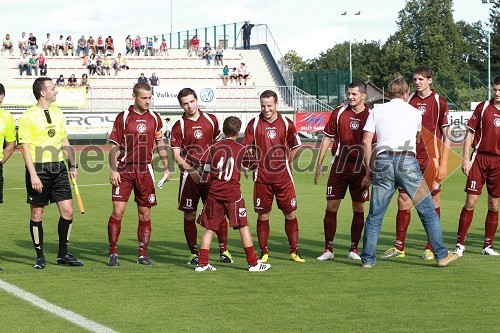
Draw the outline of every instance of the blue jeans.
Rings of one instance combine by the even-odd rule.
[[[442,234],[439,217],[435,210],[431,195],[423,179],[417,160],[413,156],[405,155],[387,155],[382,153],[376,157],[373,175],[372,193],[371,193],[369,214],[366,220],[363,239],[363,249],[361,254],[362,264],[374,264],[376,260],[376,247],[384,215],[398,186],[403,188],[413,201],[434,252],[436,260],[440,260],[444,258],[448,255],[448,250],[443,244]]]

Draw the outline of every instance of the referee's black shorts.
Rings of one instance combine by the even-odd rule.
[[[27,194],[27,203],[36,205],[43,206],[56,202],[72,199],[72,194],[66,166],[64,162],[50,162],[48,163],[34,163],[36,172],[42,183],[43,187],[41,193],[36,192],[32,187],[30,175],[26,169],[25,177]]]

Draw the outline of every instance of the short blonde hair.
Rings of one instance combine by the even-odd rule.
[[[400,76],[392,80],[388,85],[388,94],[390,98],[402,98],[404,93],[408,92],[409,86],[405,79],[401,76]]]

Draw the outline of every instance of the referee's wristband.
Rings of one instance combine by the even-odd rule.
[[[78,169],[78,167],[79,167],[77,163],[76,163],[73,165],[68,164],[69,169],[76,168],[74,169]]]

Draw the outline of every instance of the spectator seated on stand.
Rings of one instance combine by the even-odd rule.
[[[34,72],[37,77],[38,75],[38,61],[35,54],[34,55],[33,53],[29,59],[30,75],[34,74],[32,73]]]
[[[148,78],[146,78],[144,73],[141,73],[139,79],[138,77],[137,83],[144,83],[149,84]]]
[[[128,70],[129,68],[126,63],[126,59],[120,55],[122,54],[120,53],[119,52],[117,56],[114,60],[113,69],[114,67],[115,73],[115,77],[118,73],[118,71],[124,70]]]
[[[163,39],[161,44],[160,47],[160,55],[167,56],[169,56],[169,54],[166,40],[164,39]]]
[[[148,56],[148,53],[151,56],[155,55],[154,54],[154,43],[152,38],[148,38],[147,40],[146,47],[144,52],[144,56]]]
[[[95,41],[92,36],[89,36],[88,40],[87,38],[87,43],[88,53],[90,54],[91,50],[93,55],[97,53]]]
[[[223,69],[222,68],[222,73],[221,78],[224,85],[226,86],[228,85],[229,77],[229,71],[228,65],[225,65]]]
[[[196,35],[192,37],[192,38],[189,42],[189,49],[188,53],[189,57],[191,57],[193,53],[194,52],[195,52],[195,56],[199,56],[199,52],[200,52],[199,48],[200,42]]]
[[[75,46],[74,48],[74,43],[71,36],[68,36],[66,39],[66,55],[69,55],[71,49],[71,56],[74,56]]]
[[[99,75],[104,75],[103,66],[103,62],[100,56],[97,56],[95,63],[96,67],[96,73]]]
[[[134,50],[133,43],[131,36],[132,35],[128,35],[125,40],[126,46],[126,52],[125,56],[129,55],[127,54],[133,55]]]
[[[236,84],[237,84],[238,78],[238,71],[236,67],[233,67],[232,72],[231,70],[230,77],[231,85]]]
[[[86,41],[84,36],[82,35],[80,39],[77,42],[76,56],[79,57],[81,52],[84,55],[81,57],[85,57],[88,56],[88,50],[87,41]]]
[[[245,63],[241,62],[240,66],[237,71],[238,71],[238,79],[239,85],[241,85],[243,79],[245,86],[247,83],[247,81],[249,74],[247,71],[247,67],[246,67]]]
[[[222,66],[223,64],[223,59],[222,61],[223,55],[223,49],[221,44],[220,43],[217,47],[215,52],[214,63],[215,66]]]
[[[62,73],[56,81],[56,86],[65,86],[66,84],[65,79],[63,75]]]
[[[38,46],[37,45],[37,40],[33,33],[30,33],[28,39],[28,46],[27,50],[29,54],[36,54]]]
[[[46,55],[48,56],[54,56],[55,54],[54,42],[53,41],[51,38],[51,37],[50,33],[47,33],[46,37],[47,37],[45,41],[42,44],[42,48]]]
[[[55,50],[56,56],[59,56],[59,53],[62,49],[62,55],[66,55],[67,57],[67,48],[66,43],[64,39],[63,35],[60,35],[59,39],[56,44],[55,46]]]
[[[38,60],[38,64],[40,71],[40,75],[42,76],[46,76],[47,74],[47,66],[46,59],[44,56],[43,52],[41,52],[38,57],[37,60]]]
[[[105,42],[102,36],[103,35],[99,35],[99,36],[96,43],[97,53],[97,55],[102,56],[103,56],[106,54],[105,49]]]
[[[92,54],[88,58],[86,62],[86,68],[88,69],[89,73],[89,75],[94,75],[96,72],[96,65],[95,56],[96,55]]]
[[[142,48],[142,43],[139,35],[137,35],[133,42],[133,47],[136,53],[136,56],[139,56]]]
[[[31,75],[31,70],[29,64],[29,58],[28,58],[26,53],[23,53],[23,54],[19,61],[18,65],[19,71],[19,75],[22,76],[23,72],[26,72],[26,75]]]
[[[75,76],[75,74],[72,74],[68,80],[68,86],[72,87],[76,87],[77,85],[77,80]]]
[[[110,73],[110,69],[111,65],[110,66],[110,61],[107,56],[105,56],[102,62],[102,65],[103,75],[107,74],[109,77]]]
[[[21,58],[23,54],[27,52],[27,48],[28,42],[25,31],[24,31],[18,41],[18,45],[20,52],[20,53]]]
[[[110,35],[106,38],[105,42],[106,54],[110,56],[114,54],[115,50],[114,43],[114,41],[111,35]]]
[[[89,81],[88,79],[88,75],[84,73],[83,75],[82,73],[82,77],[80,82],[80,86],[86,87],[86,92],[88,92],[90,87]]]
[[[206,43],[206,45],[203,49],[203,56],[202,56],[206,61],[206,65],[209,66],[212,58],[211,49],[210,43]]]
[[[1,50],[2,56],[7,49],[12,57],[13,54],[13,43],[11,37],[10,39],[10,34],[6,34],[2,44],[2,52]]]

